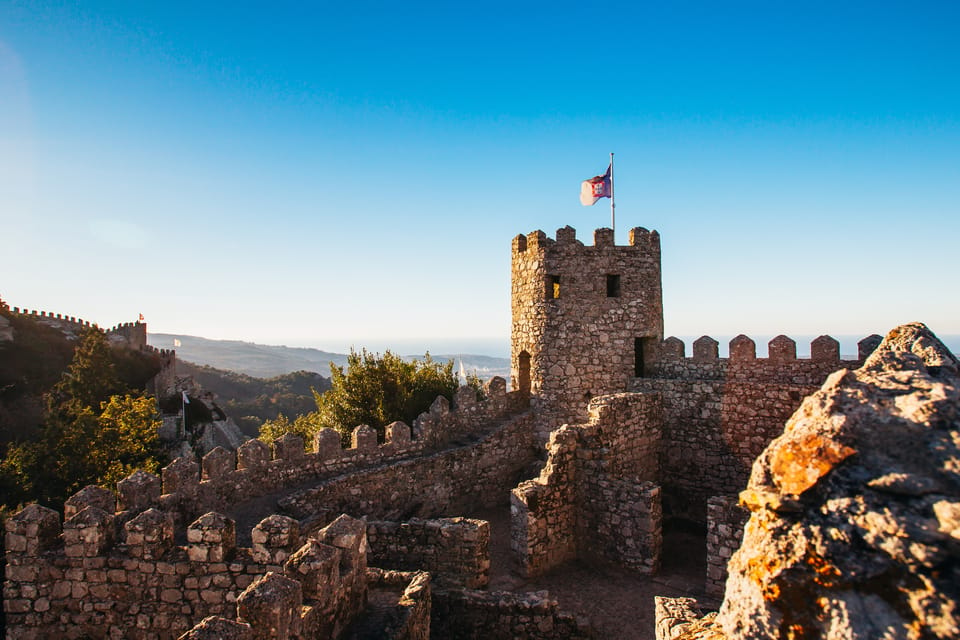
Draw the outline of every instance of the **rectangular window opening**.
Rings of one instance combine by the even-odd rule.
[[[558,299],[560,296],[560,275],[547,275],[545,297],[548,299]]]
[[[607,297],[620,297],[620,275],[608,274],[606,277],[606,285]]]

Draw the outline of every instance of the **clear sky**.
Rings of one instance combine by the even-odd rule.
[[[940,334],[960,333],[960,2],[863,2],[407,2],[66,2],[0,1],[0,295],[12,305],[69,313],[108,325],[145,315],[151,331],[345,350],[347,346],[421,345],[434,351],[461,340],[509,340],[509,244],[515,234],[573,225],[588,243],[595,227],[609,226],[608,200],[587,209],[578,203],[580,181],[605,170],[609,152],[616,152],[617,242],[635,225],[660,231],[667,334],[879,334],[904,321],[923,320]]]

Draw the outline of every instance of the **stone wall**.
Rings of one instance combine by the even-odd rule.
[[[646,573],[658,570],[661,546],[660,488],[654,483],[658,475],[658,455],[662,417],[658,394],[618,394],[595,398],[590,404],[590,422],[580,425],[566,425],[552,432],[547,447],[548,459],[538,478],[521,483],[511,493],[511,543],[523,571],[529,575],[536,575],[575,557],[600,559]]]
[[[485,587],[489,581],[490,559],[490,527],[487,521],[462,518],[446,518],[434,520],[415,519],[403,522],[369,521],[367,525],[367,535],[370,546],[369,557],[371,564],[385,569],[404,570],[422,570],[430,572],[433,584],[440,588],[460,587],[474,589]]]
[[[694,342],[692,357],[685,357],[683,341],[670,337],[658,348],[658,359],[650,369],[650,376],[635,378],[632,387],[636,391],[661,393],[663,401],[663,436],[661,459],[664,511],[669,516],[686,518],[701,523],[706,522],[706,503],[710,496],[737,493],[745,487],[751,464],[768,443],[782,432],[783,425],[805,397],[816,390],[829,373],[843,367],[857,367],[861,361],[840,361],[838,341],[823,335],[811,344],[811,359],[797,359],[795,341],[781,335],[769,342],[769,358],[757,358],[754,340],[742,335],[730,341],[730,358],[719,358],[717,341],[705,336]],[[878,336],[861,340],[861,359],[877,344]]]
[[[574,639],[591,639],[597,636],[587,622],[561,610],[557,602],[549,597],[546,592],[524,593],[453,590],[434,593],[431,632],[431,637],[452,640],[485,640],[491,638],[514,638],[531,640]]]
[[[482,508],[505,504],[509,499],[510,489],[515,486],[537,454],[533,434],[533,415],[526,413],[510,419],[477,442],[452,448],[436,453],[345,473],[319,483],[314,487],[293,493],[279,501],[280,510],[297,518],[323,518],[341,512],[389,520],[403,520],[415,517],[427,518],[460,515]]]
[[[659,234],[640,228],[630,230],[629,246],[615,246],[613,230],[597,229],[592,247],[577,241],[575,229],[567,227],[558,230],[554,241],[540,231],[514,238],[512,256],[512,294],[511,375],[515,388],[528,385],[533,407],[541,418],[539,428],[544,441],[549,430],[565,422],[580,423],[587,419],[586,406],[591,397],[625,391],[638,368],[643,369],[644,363],[636,363],[637,354],[647,345],[650,358],[663,335]]]
[[[303,439],[290,433],[270,444],[257,439],[247,441],[234,452],[218,447],[206,454],[199,465],[191,459],[179,458],[162,470],[162,479],[149,480],[142,475],[140,481],[146,494],[137,498],[147,505],[176,513],[181,521],[187,521],[204,512],[234,510],[245,501],[313,481],[321,482],[363,470],[375,469],[400,461],[421,459],[453,439],[460,438],[467,433],[480,438],[485,432],[498,431],[497,424],[525,407],[526,398],[519,393],[507,393],[503,378],[493,378],[484,387],[485,399],[478,402],[474,389],[462,388],[455,397],[456,405],[451,409],[445,398],[439,397],[428,411],[417,418],[412,429],[401,421],[386,426],[386,442],[378,444],[376,431],[362,424],[355,429],[351,448],[342,449],[339,432],[324,428],[314,438],[310,452],[305,452]],[[375,502],[382,487],[368,490],[367,498]],[[380,517],[398,518],[397,514],[384,513]],[[531,457],[528,447],[521,450],[524,456]],[[500,471],[491,470],[486,475],[496,475]]]
[[[363,522],[343,515],[303,544],[296,521],[280,516],[267,517],[252,533],[254,544],[249,548],[237,548],[234,521],[212,511],[191,523],[185,532],[186,545],[176,545],[172,515],[151,508],[131,518],[129,512],[110,513],[96,506],[99,495],[89,493],[74,502],[62,527],[57,512],[33,504],[6,521],[7,572],[4,593],[9,638],[68,637],[175,638],[209,616],[238,617],[256,628],[299,629],[301,625],[329,635],[343,629],[366,604],[366,529]],[[291,594],[286,607],[264,600],[279,591]]]
[[[744,527],[749,515],[748,511],[740,507],[736,496],[715,496],[708,499],[707,512],[707,526],[706,545],[707,573],[705,585],[705,591],[708,597],[722,598],[727,577],[727,565],[732,555],[740,546],[742,540]]]

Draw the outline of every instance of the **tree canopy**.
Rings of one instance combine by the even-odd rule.
[[[398,420],[411,424],[418,415],[427,410],[437,396],[444,396],[450,401],[459,384],[453,370],[453,362],[441,363],[433,360],[428,353],[421,359],[408,360],[387,350],[383,355],[362,350],[357,352],[351,348],[346,368],[331,365],[331,389],[321,394],[314,391],[317,410],[291,421],[284,416],[264,423],[260,432],[261,437],[269,441],[288,432],[300,434],[308,444],[316,432],[325,427],[336,429],[341,435],[341,441],[348,445],[353,428],[364,423],[377,430],[380,441],[384,439],[384,426]]]
[[[154,398],[133,394],[116,376],[110,354],[111,348],[102,332],[92,329],[84,332],[69,367],[48,395],[44,422],[38,438],[10,445],[0,468],[0,484],[7,507],[33,500],[57,509],[61,508],[64,500],[87,484],[111,485],[137,469],[154,472],[165,462],[158,435],[161,420]]]

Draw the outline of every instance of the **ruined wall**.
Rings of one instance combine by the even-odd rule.
[[[251,548],[237,548],[234,522],[218,513],[209,512],[189,525],[185,532],[186,545],[175,545],[173,516],[156,510],[112,512],[101,508],[109,497],[103,491],[84,491],[65,512],[68,516],[62,527],[57,512],[32,504],[6,522],[7,574],[4,590],[8,638],[67,637],[175,638],[209,616],[238,617],[255,628],[276,628],[278,616],[293,628],[300,628],[301,603],[309,606],[309,628],[331,631],[342,628],[365,606],[367,585],[365,527],[363,522],[342,516],[303,545],[296,522],[276,515],[266,519],[251,533],[255,542]],[[262,597],[278,590],[274,587],[260,589],[266,579],[275,584],[278,578],[292,599],[285,608]]]
[[[512,256],[512,299],[511,372],[514,388],[529,387],[533,406],[542,420],[539,426],[543,440],[550,429],[566,422],[578,423],[587,420],[586,406],[591,397],[625,391],[639,366],[636,359],[646,345],[650,358],[663,333],[659,234],[638,227],[630,231],[629,246],[615,246],[612,229],[597,229],[592,247],[577,241],[575,229],[568,227],[558,230],[554,241],[540,231],[514,238]]]
[[[367,536],[370,546],[369,559],[371,564],[385,569],[404,570],[422,570],[431,572],[433,584],[440,588],[459,587],[473,589],[485,587],[489,581],[490,559],[490,531],[489,522],[458,517],[433,520],[414,519],[403,522],[371,521],[367,522]]]
[[[749,515],[747,510],[739,506],[737,496],[714,496],[709,499],[707,507],[707,524],[706,547],[707,573],[705,585],[705,592],[709,597],[722,598],[727,577],[727,565],[732,555],[740,546],[742,540],[744,527]]]
[[[658,454],[660,441],[661,407],[658,394],[625,394],[595,397],[589,405],[590,421],[581,425],[566,425],[552,432],[547,447],[548,459],[538,478],[521,483],[511,493],[511,545],[527,575],[536,575],[575,557],[600,559],[646,573],[654,573],[659,566],[661,543],[660,489],[655,483],[659,474]]]
[[[684,357],[684,342],[672,337],[660,344],[658,358],[651,368],[649,377],[637,377],[631,386],[635,391],[659,392],[663,400],[663,437],[661,460],[664,511],[668,515],[706,523],[706,501],[712,495],[735,494],[745,487],[751,464],[768,443],[782,432],[783,425],[805,397],[816,390],[829,373],[843,367],[857,367],[861,361],[840,361],[839,342],[828,336],[822,336],[811,343],[811,359],[797,359],[795,341],[780,335],[769,342],[769,358],[757,358],[754,340],[741,335],[730,341],[730,358],[719,358],[717,341],[705,336],[694,342],[692,357]],[[879,341],[879,336],[861,340],[861,360]]]
[[[455,590],[446,592],[434,593],[431,630],[431,637],[453,640],[483,640],[491,638],[524,638],[530,640],[548,640],[557,639],[584,640],[597,637],[587,622],[561,610],[557,602],[549,598],[545,592],[529,593],[494,592]]]
[[[340,512],[391,520],[401,520],[416,517],[454,516],[505,503],[510,491],[536,456],[533,432],[533,416],[528,413],[512,418],[477,442],[426,455],[342,474],[321,482],[317,486],[294,493],[279,501],[281,510],[297,518],[324,517]]]

